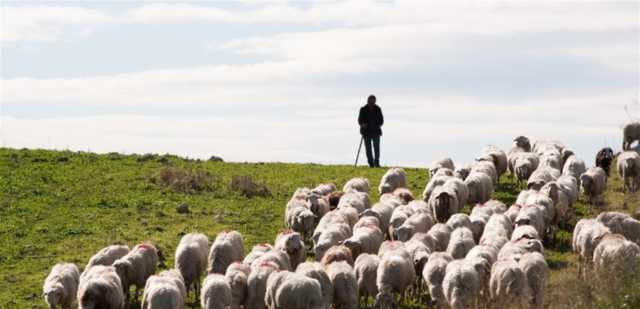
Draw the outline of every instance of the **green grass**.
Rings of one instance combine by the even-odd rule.
[[[334,182],[340,187],[350,178],[360,176],[369,178],[372,185],[371,200],[378,201],[376,186],[385,169],[333,165],[270,163],[228,163],[190,160],[168,155],[123,155],[115,153],[101,155],[82,152],[4,149],[0,150],[0,242],[0,308],[46,308],[40,295],[42,283],[52,265],[60,261],[74,262],[81,266],[99,249],[114,242],[122,242],[131,246],[144,241],[151,241],[157,244],[166,258],[165,268],[173,265],[173,253],[182,235],[194,231],[202,232],[213,238],[222,229],[235,229],[243,234],[247,251],[258,242],[271,242],[282,227],[284,206],[296,187],[313,187],[322,182]],[[583,308],[581,283],[576,274],[576,258],[570,251],[572,221],[556,235],[556,242],[547,248],[545,254],[552,270],[546,301],[552,307]],[[591,216],[604,209],[624,209],[629,213],[639,210],[638,195],[629,197],[622,194],[620,180],[612,176],[606,197],[607,205],[602,209],[589,210],[582,201],[576,206],[579,216]],[[428,180],[426,169],[406,168],[411,191],[418,197]],[[509,204],[514,201],[519,190],[507,177],[503,177],[495,197]],[[618,307],[626,300],[631,306],[639,304],[637,296],[622,297],[599,301],[606,306]],[[189,204],[190,213],[179,214],[175,208],[181,203]],[[410,299],[404,308],[422,308],[421,303]],[[636,284],[629,293],[640,294],[640,287]]]

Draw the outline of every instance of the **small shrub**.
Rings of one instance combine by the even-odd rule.
[[[149,177],[149,181],[162,187],[169,188],[182,193],[190,193],[206,191],[214,191],[220,181],[219,177],[207,171],[191,169],[184,169],[173,167],[165,167]]]
[[[256,197],[254,196],[263,197],[271,196],[271,193],[267,186],[262,183],[254,181],[252,177],[245,175],[239,176],[232,176],[230,184],[230,189],[243,195],[249,198]]]

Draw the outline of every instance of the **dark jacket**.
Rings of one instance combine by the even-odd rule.
[[[363,136],[371,137],[372,136],[378,136],[382,135],[381,125],[383,125],[384,121],[381,109],[378,105],[374,105],[373,108],[370,108],[366,105],[360,108],[358,119],[358,123],[361,125],[360,132]],[[361,127],[363,124],[367,124],[366,128]]]

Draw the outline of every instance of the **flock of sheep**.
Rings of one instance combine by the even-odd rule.
[[[187,234],[181,240],[175,252],[175,268],[156,274],[158,251],[151,243],[140,244],[132,248],[122,245],[111,245],[94,254],[81,274],[76,264],[64,263],[55,265],[43,284],[44,297],[50,308],[69,308],[77,303],[81,309],[96,308],[123,309],[131,300],[130,287],[135,286],[135,299],[142,289],[142,308],[184,308],[190,290],[199,298],[203,308],[281,308],[285,309],[320,308],[356,308],[372,299],[376,308],[395,308],[408,295],[429,294],[428,304],[456,308],[488,307],[503,308],[542,308],[549,269],[544,257],[544,242],[552,241],[558,225],[572,218],[580,190],[593,202],[597,202],[604,190],[613,153],[587,170],[584,163],[558,141],[539,141],[531,145],[528,138],[519,135],[508,153],[492,146],[487,146],[473,164],[456,168],[450,159],[439,160],[430,167],[431,176],[419,200],[408,189],[405,172],[400,168],[391,168],[384,175],[379,184],[380,200],[372,205],[369,196],[369,181],[364,178],[352,178],[340,191],[331,183],[296,190],[286,206],[284,220],[286,229],[276,236],[274,244],[257,244],[246,254],[240,232],[222,231],[211,244],[206,235],[198,233]],[[575,227],[572,244],[581,261],[581,274],[592,271],[601,276],[623,273],[633,273],[640,257],[640,221],[620,212],[604,212],[594,219],[581,219]],[[640,156],[636,151],[625,151],[617,155],[618,171],[625,182],[625,190],[636,191],[640,182]],[[491,197],[499,178],[508,172],[527,188],[520,192],[515,203],[509,206]],[[307,247],[312,248],[315,261],[307,261]],[[460,213],[466,204],[472,206],[470,214]]]

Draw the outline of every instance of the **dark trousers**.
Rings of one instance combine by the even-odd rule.
[[[364,136],[365,147],[367,159],[368,163],[370,167],[379,167],[380,149],[380,135],[376,136]],[[372,152],[372,146],[375,153],[375,158]]]

